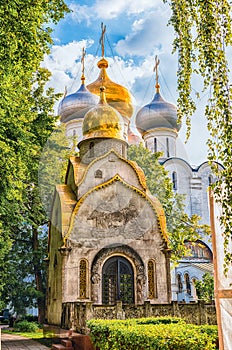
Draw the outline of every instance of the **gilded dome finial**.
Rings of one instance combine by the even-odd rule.
[[[105,93],[106,89],[102,84],[100,87],[100,97],[99,104],[107,104],[106,95]]]
[[[102,21],[101,26],[102,31],[101,35],[99,43],[100,43],[102,51],[102,57],[104,57],[104,38],[106,30],[106,25],[102,24],[104,23]]]
[[[83,85],[85,81],[84,68],[85,70],[85,63],[84,61],[86,53],[84,46],[82,49],[82,56],[81,60],[82,66],[82,74],[81,79]]]
[[[160,61],[157,56],[156,54],[155,61],[155,65],[153,69],[153,73],[155,70],[156,74],[156,83],[155,88],[156,86],[156,92],[159,93],[160,86],[159,83],[158,79],[159,81],[158,71],[158,67],[160,63]]]

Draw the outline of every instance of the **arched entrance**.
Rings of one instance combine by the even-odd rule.
[[[134,304],[134,276],[132,266],[128,260],[120,256],[115,256],[108,259],[105,263],[103,267],[102,274],[102,300],[103,304],[115,304],[116,301],[120,300],[124,304]]]

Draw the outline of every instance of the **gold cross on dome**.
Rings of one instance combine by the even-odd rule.
[[[102,52],[102,57],[104,57],[104,38],[106,30],[106,26],[105,24],[104,26],[102,21],[101,26],[102,31],[99,43],[101,44]]]
[[[158,72],[158,67],[160,63],[160,61],[157,56],[156,54],[155,61],[155,65],[153,69],[154,72],[155,70],[156,74],[156,86],[158,86],[159,85],[158,80],[159,79]]]

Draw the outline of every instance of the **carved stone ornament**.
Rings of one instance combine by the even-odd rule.
[[[66,247],[68,246],[64,245],[59,248],[58,249],[58,250],[62,256],[66,256],[70,253],[72,249],[71,247]]]

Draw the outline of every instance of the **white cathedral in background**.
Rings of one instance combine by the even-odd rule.
[[[129,144],[137,144],[141,142],[152,152],[162,152],[163,156],[160,158],[160,162],[169,173],[173,186],[173,190],[181,194],[185,194],[186,213],[190,216],[196,214],[202,217],[202,224],[209,224],[209,212],[207,192],[208,187],[215,179],[209,164],[205,162],[194,168],[185,160],[180,157],[176,147],[178,136],[178,132],[182,126],[177,124],[177,111],[176,106],[164,100],[160,93],[160,87],[158,81],[157,64],[156,67],[156,80],[155,93],[151,102],[140,109],[135,116],[135,125],[141,137],[131,131],[130,120],[133,110],[130,94],[126,88],[114,82],[108,77],[107,73],[108,61],[103,57],[98,63],[100,74],[96,81],[86,86],[85,87],[84,62],[82,71],[81,85],[78,91],[69,95],[64,96],[59,105],[58,113],[61,121],[66,127],[66,133],[68,137],[76,137],[79,143],[82,139],[82,127],[83,119],[87,111],[97,104],[99,99],[100,87],[102,84],[106,89],[106,97],[108,104],[118,110],[123,117],[124,125],[124,135],[125,141]],[[191,302],[196,301],[196,294],[194,286],[194,280],[202,279],[202,277],[206,272],[213,273],[211,242],[203,240],[193,244],[186,242],[191,249],[192,255],[187,257],[183,257],[179,265],[172,270],[172,299],[181,302]]]

